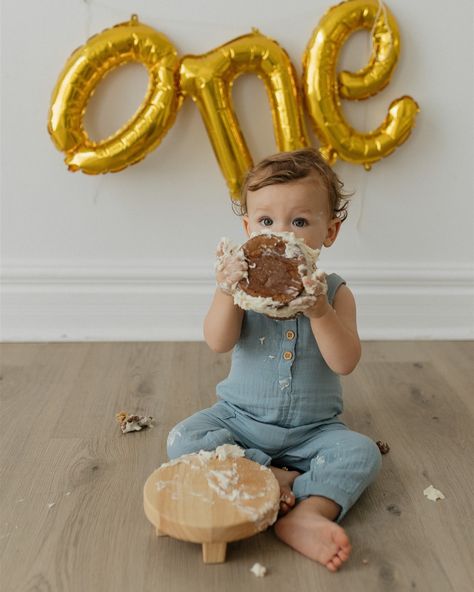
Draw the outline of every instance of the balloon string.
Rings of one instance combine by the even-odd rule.
[[[369,176],[368,172],[362,166],[360,170],[360,175],[361,181],[357,193],[359,193],[359,208],[357,220],[355,226],[357,231],[360,232],[361,228],[361,224],[363,216],[366,196],[368,184]]]
[[[103,185],[105,181],[105,175],[101,175],[99,178],[94,190],[93,196],[92,198],[94,205],[98,205],[97,204],[99,200],[99,195],[101,191]]]
[[[384,22],[390,35],[390,48],[393,44],[393,33],[390,27],[387,11],[387,7],[382,0],[378,0],[378,6],[377,11],[370,34],[371,50],[375,49],[374,48],[374,32],[376,28],[377,24],[382,12],[384,16]]]
[[[85,29],[85,35],[87,39],[91,36],[92,15],[91,4],[91,0],[83,0],[84,3],[86,8]]]

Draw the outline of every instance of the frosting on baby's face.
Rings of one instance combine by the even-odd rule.
[[[313,175],[305,178],[285,183],[265,186],[255,191],[247,193],[247,214],[243,217],[244,229],[249,237],[252,233],[265,231],[278,232],[293,232],[297,238],[303,239],[308,246],[314,249],[320,249],[323,245],[330,246],[335,238],[340,223],[330,219],[328,193],[323,183]],[[334,224],[338,227],[334,233]]]

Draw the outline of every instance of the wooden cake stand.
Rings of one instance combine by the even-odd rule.
[[[225,561],[227,543],[249,537],[264,530],[276,520],[279,507],[280,492],[278,483],[271,470],[241,456],[242,450],[238,446],[225,445],[212,452],[204,452],[185,455],[160,467],[149,476],[144,487],[144,508],[146,516],[155,527],[157,536],[168,535],[177,539],[202,544],[204,563],[221,563]]]

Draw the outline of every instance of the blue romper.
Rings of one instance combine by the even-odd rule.
[[[349,430],[338,418],[343,408],[340,378],[327,365],[320,352],[307,317],[302,314],[291,320],[276,320],[252,311],[245,311],[240,338],[234,348],[229,376],[217,385],[218,402],[212,407],[196,413],[173,428],[168,437],[168,455],[170,459],[201,450],[212,450],[223,444],[237,444],[245,449],[245,456],[263,465],[284,466],[302,472],[294,481],[293,490],[297,501],[312,495],[327,497],[341,506],[338,522],[342,518],[368,485],[374,480],[381,464],[381,457],[377,446],[370,438]],[[328,286],[328,300],[331,305],[337,290],[345,281],[335,273],[327,276]]]

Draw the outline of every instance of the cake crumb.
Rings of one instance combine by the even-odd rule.
[[[432,501],[436,501],[439,499],[445,499],[445,497],[443,493],[439,490],[433,487],[433,485],[428,486],[423,492],[426,497],[430,500]]]
[[[265,576],[267,572],[267,568],[259,563],[258,562],[254,564],[250,570],[256,577],[263,577]]]
[[[228,458],[233,458],[244,457],[245,453],[244,449],[237,445],[228,444],[224,444],[216,448],[215,453],[218,459],[222,461]]]
[[[229,458],[236,458],[245,456],[245,450],[239,446],[234,444],[224,444],[219,446],[214,450],[209,451],[201,449],[198,454],[201,460],[206,462],[212,459],[216,459],[223,461]]]
[[[128,415],[126,412],[122,411],[122,412],[116,414],[116,419],[120,425],[122,432],[125,433],[142,430],[145,427],[151,427],[153,421],[153,417],[149,416]]]
[[[383,442],[379,440],[379,441],[376,442],[377,445],[381,454],[383,455],[387,454],[390,450],[390,447],[388,443],[387,442]]]
[[[368,565],[369,561],[366,559],[362,559],[362,564],[367,565]]]

